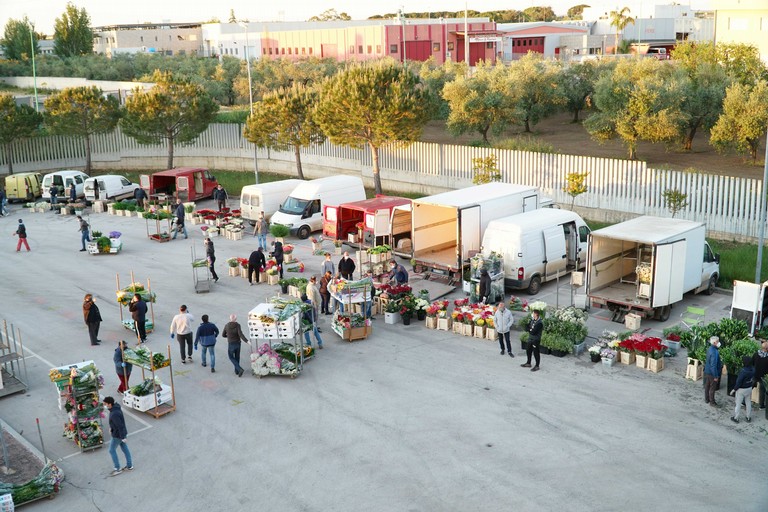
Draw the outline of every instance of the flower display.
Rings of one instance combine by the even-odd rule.
[[[537,301],[528,305],[528,309],[531,311],[537,311],[541,313],[545,312],[547,308],[547,304],[545,302],[541,301]]]
[[[516,296],[511,296],[508,304],[508,308],[513,311],[528,311],[528,302]]]
[[[292,266],[285,269],[289,272],[294,272],[301,273],[305,271],[305,267],[303,263],[299,262],[298,265]]]
[[[294,250],[294,246],[289,244],[284,244],[283,246],[283,250],[284,254],[292,254]]]
[[[617,354],[618,353],[614,350],[610,348],[605,348],[601,349],[600,354],[603,359],[615,359]]]
[[[642,263],[636,267],[635,271],[637,275],[638,281],[645,284],[650,284],[652,279],[652,270],[649,264]]]
[[[239,260],[237,257],[231,257],[226,260],[227,265],[230,267],[234,268],[239,266],[240,265]]]
[[[108,236],[110,237],[108,238],[112,238],[116,239],[121,237],[121,232],[117,231],[111,231]]]

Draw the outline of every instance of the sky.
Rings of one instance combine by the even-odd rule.
[[[234,9],[237,18],[252,21],[303,21],[330,8],[349,14],[354,19],[365,19],[372,15],[390,13],[402,7],[405,12],[427,12],[431,10],[452,11],[464,10],[465,0],[370,0],[362,2],[358,0],[289,0],[284,3],[248,0],[226,0],[218,2],[207,2],[203,0],[72,0],[77,7],[86,9],[94,26],[121,24],[170,22],[179,23],[207,21],[214,17],[225,22],[229,17],[230,9]],[[618,5],[631,7],[632,14],[646,17],[652,14],[654,5],[673,3],[665,0],[517,0],[513,2],[501,0],[471,0],[466,3],[470,9],[481,11],[512,9],[522,10],[531,6],[550,5],[557,15],[564,14],[569,7],[583,3],[596,7],[602,6],[607,10],[614,10]],[[4,27],[8,19],[21,19],[27,14],[37,31],[52,35],[54,22],[65,10],[67,0],[0,0],[0,27]],[[709,9],[709,0],[676,0],[682,4],[689,4],[692,8]]]

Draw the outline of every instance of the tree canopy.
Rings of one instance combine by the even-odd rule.
[[[34,31],[34,28],[26,15],[22,20],[9,19],[5,26],[3,37],[0,41],[0,45],[2,48],[6,59],[13,60],[21,60],[31,58],[32,52],[39,55],[38,36]]]
[[[3,145],[8,166],[8,173],[13,175],[13,157],[12,146],[15,141],[30,137],[36,133],[43,121],[43,117],[31,107],[27,105],[17,105],[14,98],[11,94],[4,93],[0,95],[0,144]]]
[[[720,151],[731,149],[748,154],[756,162],[759,144],[765,133],[768,126],[768,81],[760,80],[753,86],[737,82],[728,87],[724,101],[722,114],[717,121],[711,131],[711,143]]]
[[[530,132],[532,127],[542,119],[556,112],[560,105],[565,104],[565,98],[562,92],[562,82],[560,78],[561,69],[559,63],[548,59],[544,59],[540,54],[530,52],[523,57],[511,63],[506,69],[506,88],[513,111],[513,122],[524,127],[525,132]]]
[[[157,71],[152,78],[155,85],[147,91],[137,87],[126,101],[125,112],[119,124],[125,134],[134,138],[141,144],[159,144],[166,141],[168,149],[167,169],[173,168],[174,148],[175,144],[184,144],[193,142],[208,126],[213,120],[218,110],[218,106],[201,86],[170,74]]]
[[[84,8],[79,9],[71,2],[67,4],[65,11],[60,17],[56,18],[54,26],[54,53],[58,56],[63,58],[93,53],[93,39],[94,35],[91,26],[90,16]]]
[[[330,21],[347,20],[351,20],[351,18],[346,12],[338,13],[336,9],[330,8],[318,15],[313,16],[308,19],[308,21]]]
[[[88,87],[84,86],[65,89],[50,96],[45,100],[45,121],[52,133],[80,138],[84,141],[86,158],[86,173],[90,175],[91,167],[91,135],[111,132],[117,126],[121,113],[119,101],[113,96],[105,95],[102,90],[94,86]]]
[[[630,24],[634,24],[634,18],[629,15],[630,11],[629,7],[623,7],[623,9],[609,12],[610,25],[616,27],[616,38],[614,52],[617,55],[619,47],[620,33]]]
[[[423,128],[430,116],[430,104],[426,93],[419,85],[419,78],[408,70],[390,60],[352,65],[326,80],[323,84],[315,112],[316,119],[321,129],[333,143],[361,147],[367,145],[371,152],[375,189],[378,194],[382,192],[379,161],[379,149],[387,145],[405,145],[419,139]]]

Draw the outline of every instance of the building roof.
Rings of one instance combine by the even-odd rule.
[[[200,28],[203,24],[200,22],[196,22],[192,23],[154,23],[132,24],[124,24],[93,27],[94,32],[116,31],[127,30],[147,30],[170,29],[191,29]]]

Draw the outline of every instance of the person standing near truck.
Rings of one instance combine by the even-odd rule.
[[[176,225],[173,237],[171,238],[175,240],[180,231],[183,231],[184,237],[186,239],[188,238],[188,234],[185,225],[185,209],[184,205],[181,200],[182,199],[177,199],[177,203],[174,212],[175,213]]]
[[[543,329],[543,323],[540,317],[540,312],[537,310],[532,310],[532,318],[528,326],[527,331],[529,334],[526,350],[527,362],[521,365],[522,367],[529,368],[531,367],[531,356],[533,355],[535,359],[535,366],[530,370],[534,372],[540,370],[540,346]]]
[[[710,346],[707,351],[703,373],[704,377],[705,402],[714,407],[718,406],[715,400],[715,394],[722,372],[723,364],[718,350],[721,345],[719,337],[713,335],[710,339]]]
[[[86,242],[90,242],[89,231],[89,226],[87,222],[82,217],[78,215],[77,218],[79,222],[79,232],[81,232],[81,239],[82,247],[80,252],[86,252]]]
[[[266,237],[269,230],[269,226],[265,218],[263,210],[259,215],[254,226],[253,236],[257,238],[258,245],[263,248],[267,248]]]
[[[219,184],[213,193],[213,197],[217,202],[219,212],[221,212],[223,208],[226,208],[226,201],[228,197],[227,193],[221,184]]]

